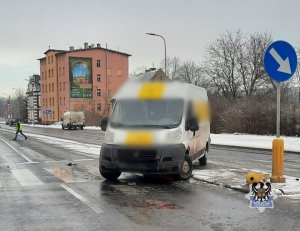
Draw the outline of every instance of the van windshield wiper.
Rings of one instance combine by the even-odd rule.
[[[156,128],[160,128],[171,129],[172,127],[168,125],[152,125],[148,124],[150,125],[146,125],[142,124],[144,125],[135,125],[133,126],[146,127],[150,127],[150,128],[152,127]]]
[[[173,126],[167,125],[160,125],[154,124],[156,125],[146,124],[126,124],[115,122],[111,122],[111,125],[115,127],[140,127],[155,128],[160,128],[169,129],[173,128]]]

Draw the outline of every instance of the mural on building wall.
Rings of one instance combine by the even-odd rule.
[[[69,65],[70,69],[69,71],[69,75],[71,86],[70,97],[73,98],[92,98],[93,96],[92,81],[92,58],[91,58],[70,57],[69,60]]]

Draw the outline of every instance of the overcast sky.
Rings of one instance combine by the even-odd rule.
[[[199,63],[203,58],[206,47],[222,33],[228,30],[235,30],[240,29],[245,33],[260,32],[270,32],[275,40],[285,40],[296,46],[300,46],[300,0],[294,0],[160,0],[34,0],[0,0],[1,5],[0,10],[0,97],[4,97],[13,92],[12,88],[26,88],[26,78],[35,73],[39,74],[39,63],[37,59],[43,56],[49,45],[54,49],[69,49],[69,46],[83,47],[83,42],[108,44],[108,48],[122,51],[132,55],[129,59],[129,68],[130,72],[141,66],[152,67],[153,64],[158,64],[164,57],[163,42],[160,38],[145,35],[146,32],[158,33],[165,37],[167,44],[167,56],[171,57],[176,56],[183,60],[193,60]]]

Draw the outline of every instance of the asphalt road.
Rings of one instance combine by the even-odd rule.
[[[63,148],[55,144],[48,144],[46,140],[50,136],[79,141],[85,143],[101,145],[103,138],[103,132],[86,130],[66,131],[55,129],[26,128],[29,138],[26,142],[23,138],[13,142],[14,130],[1,124],[0,136],[0,230],[300,230],[300,201],[286,198],[277,198],[274,210],[266,210],[262,215],[255,210],[249,208],[243,193],[204,183],[192,179],[188,181],[174,181],[170,178],[156,178],[146,179],[139,175],[133,174],[123,174],[118,182],[111,183],[106,181],[98,174],[98,155],[90,154]],[[254,151],[219,149],[213,148],[210,153],[210,162],[206,168],[210,168],[219,165],[227,166],[239,164],[258,166],[256,159],[270,161],[270,153],[258,153]],[[293,154],[289,157],[295,166],[299,163],[299,157]],[[37,133],[45,136],[45,140],[34,137],[30,133]],[[297,174],[298,168],[291,166],[295,169],[290,173]],[[70,162],[77,165],[67,166]],[[268,162],[261,162],[262,167]]]

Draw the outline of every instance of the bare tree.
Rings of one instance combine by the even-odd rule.
[[[136,70],[134,70],[130,73],[130,77],[138,75],[142,73],[144,73],[147,68],[146,66],[141,66],[136,68],[134,69]]]
[[[181,62],[179,58],[177,57],[167,57],[167,72],[166,74],[168,78],[173,79],[178,79],[178,75],[181,64]],[[165,59],[161,60],[159,67],[163,69],[165,64],[164,60]]]
[[[13,118],[17,118],[21,120],[22,121],[26,121],[28,117],[27,110],[27,103],[25,94],[23,89],[22,91],[20,88],[15,90],[14,95],[12,99],[12,102]]]
[[[224,34],[208,47],[207,52],[207,56],[203,66],[203,69],[207,75],[211,78],[214,85],[217,91],[221,93],[227,97],[237,98],[238,97],[241,85],[241,80],[239,70],[239,56],[244,45],[244,34],[239,30],[235,32],[230,32],[228,31]]]
[[[263,89],[267,88],[271,85],[274,86],[274,82],[269,80],[269,78],[266,73],[264,69],[263,60],[263,56],[265,51],[272,40],[270,35],[266,33],[260,34],[262,33],[257,33],[253,34],[250,34],[249,39],[245,39],[247,40],[242,43],[244,45],[239,49],[238,60],[238,69],[239,75],[237,76],[241,78],[243,92],[246,96],[250,96],[257,92],[258,89]]]

